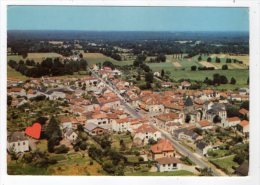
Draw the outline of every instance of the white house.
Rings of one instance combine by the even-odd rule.
[[[78,134],[74,131],[71,129],[70,129],[66,131],[64,135],[65,139],[66,139],[72,143],[75,142],[78,137]]]
[[[26,96],[26,92],[23,88],[17,87],[13,87],[10,89],[8,89],[8,94],[14,96]]]
[[[106,114],[104,113],[98,112],[100,113],[95,113],[89,116],[91,117],[88,117],[87,122],[88,123],[93,123],[97,125],[110,126],[110,123],[108,118]]]
[[[63,116],[59,116],[60,126],[62,130],[67,129],[72,129],[73,125],[72,126],[72,121],[71,117]]]
[[[239,117],[230,117],[232,118],[227,118],[225,122],[223,123],[223,127],[226,127],[224,128],[229,127],[233,127],[238,125],[241,121]]]
[[[29,151],[29,142],[28,138],[23,134],[25,133],[19,132],[16,132],[12,133],[12,134],[8,136],[7,149],[9,152],[14,151],[16,153],[22,153],[28,151]]]
[[[160,158],[156,159],[157,163],[157,168],[159,172],[165,172],[180,170],[181,168],[181,164],[180,160],[176,159],[178,158],[172,157],[162,157],[164,158]]]
[[[47,94],[47,97],[51,100],[56,100],[60,98],[63,99],[67,96],[66,95],[64,92],[55,91],[49,94]]]
[[[154,139],[152,140],[156,141],[161,138],[161,132],[155,129],[149,125],[148,124],[144,124],[135,130],[134,131],[134,135],[133,139],[135,143],[135,140],[141,140],[142,142],[142,144],[148,144],[149,139]]]
[[[113,75],[120,76],[122,75],[122,72],[117,69],[115,69],[111,72]]]
[[[247,134],[249,133],[249,121],[245,120],[244,120],[240,122],[239,125],[240,129],[239,129],[242,133]]]
[[[112,130],[118,132],[126,132],[131,130],[131,122],[129,118],[124,118],[122,119],[117,119],[112,121]]]

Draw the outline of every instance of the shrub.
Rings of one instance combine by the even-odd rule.
[[[67,153],[69,150],[68,146],[67,148],[63,143],[63,145],[59,145],[61,146],[55,148],[55,152],[56,154]]]
[[[86,150],[87,149],[87,145],[86,142],[81,142],[80,146],[78,147],[82,150]]]

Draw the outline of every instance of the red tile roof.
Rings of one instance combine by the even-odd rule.
[[[227,118],[228,123],[229,122],[233,122],[240,121],[240,118],[238,117],[230,117],[232,118]]]
[[[248,114],[249,111],[243,108],[239,110],[239,114],[240,112],[243,116],[244,115]]]
[[[118,119],[115,121],[119,124],[126,123],[124,122],[129,122],[131,120],[128,118],[121,118],[123,119]]]
[[[240,124],[243,128],[244,127],[249,125],[249,122],[246,120],[244,120],[240,122]]]
[[[172,144],[169,140],[165,139],[160,139],[158,143],[151,146],[150,149],[152,152],[153,153],[157,153],[170,152],[174,151],[174,148]]]
[[[207,120],[202,120],[198,122],[202,128],[203,127],[210,126],[211,125],[209,121]]]
[[[162,157],[164,158],[159,158],[155,160],[160,164],[172,164],[181,163],[181,161],[174,157]]]
[[[151,126],[147,124],[144,124],[142,125],[135,130],[135,133],[154,133],[158,131],[152,127]]]

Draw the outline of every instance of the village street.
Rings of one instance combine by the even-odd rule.
[[[150,121],[150,125],[161,132],[163,136],[171,141],[174,145],[178,152],[185,156],[189,157],[191,161],[195,163],[199,168],[207,168],[211,170],[214,176],[226,176],[226,174],[222,171],[218,169],[212,164],[204,157],[196,153],[194,153],[189,150],[184,146],[179,143],[172,135],[165,131],[157,127]],[[124,97],[120,95],[120,94],[116,88],[110,81],[106,81],[100,77],[98,75],[96,72],[89,68],[89,69],[92,73],[93,76],[97,78],[105,84],[108,89],[112,91],[120,98],[122,106],[130,113],[132,117],[136,118],[145,117],[149,117],[149,121],[153,119],[148,115],[146,113],[145,115],[140,112],[142,111],[137,111],[126,101]]]

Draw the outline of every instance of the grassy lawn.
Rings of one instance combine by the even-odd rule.
[[[12,79],[23,80],[23,81],[28,79],[29,78],[23,75],[19,72],[18,72],[14,69],[9,66],[7,66],[7,77],[8,79]]]
[[[49,167],[47,172],[53,175],[96,175],[94,176],[100,175],[104,175],[106,174],[102,171],[102,167],[95,161],[90,158],[87,154],[88,153],[74,153],[70,154],[63,154],[67,159],[61,161],[56,164]],[[93,164],[91,166],[90,163],[92,160]],[[58,156],[61,157],[61,155]]]
[[[235,156],[236,155],[230,155],[230,156],[219,158],[210,160],[211,162],[217,166],[219,166],[221,168],[226,169],[229,174],[230,172],[230,174],[234,172],[234,169],[233,171],[232,166],[238,167],[239,165],[235,162],[233,160]]]
[[[215,157],[211,156],[210,155],[209,159],[213,159],[214,161],[214,159],[223,157],[229,154],[230,151],[228,150],[224,150],[219,149],[215,150],[210,150],[207,152],[212,152],[216,154],[216,156]]]
[[[132,143],[131,136],[126,134],[113,134],[112,137],[113,142],[112,143],[112,147],[118,149],[120,149],[120,142],[121,138],[123,140],[125,144],[127,149],[131,148]]]
[[[135,163],[139,162],[139,160],[138,156],[134,155],[125,155],[125,156],[129,162],[131,162]]]
[[[191,176],[195,175],[191,172],[183,170],[177,170],[179,171],[167,172],[142,172],[134,173],[124,174],[127,176]]]
[[[8,175],[50,175],[47,170],[46,168],[40,168],[32,165],[28,165],[20,162],[10,161],[7,165],[7,171]]]
[[[36,148],[39,149],[39,150],[45,152],[43,151],[47,151],[47,141],[45,138],[44,140],[40,140],[36,142]]]

